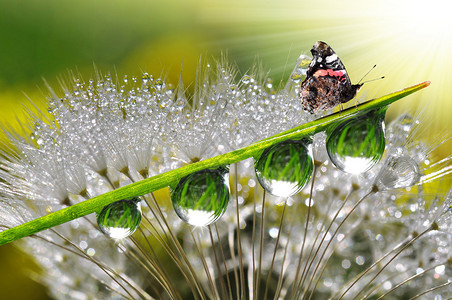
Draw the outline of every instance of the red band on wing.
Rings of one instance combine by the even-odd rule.
[[[316,71],[313,75],[315,77],[320,77],[328,75],[328,70],[320,69]]]
[[[342,80],[341,76],[342,77],[346,74],[345,70],[342,70],[334,71],[331,69],[319,69],[312,75],[315,77],[329,76],[336,77],[340,80]]]

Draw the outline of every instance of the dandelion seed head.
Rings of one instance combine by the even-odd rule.
[[[269,286],[280,286],[277,297],[288,300],[312,292],[328,297],[341,290],[350,278],[348,274],[359,274],[387,252],[393,251],[414,232],[420,234],[435,223],[438,230],[429,230],[381,273],[383,285],[375,288],[375,295],[380,295],[410,276],[437,264],[432,273],[439,277],[424,276],[397,291],[401,296],[408,290],[416,291],[439,282],[450,275],[450,265],[441,263],[450,259],[451,239],[450,194],[427,206],[422,189],[407,201],[406,208],[397,203],[404,189],[419,183],[424,172],[444,169],[432,160],[426,170],[421,163],[431,159],[426,147],[413,140],[419,124],[416,118],[407,114],[400,117],[386,128],[387,146],[385,160],[364,174],[350,176],[338,170],[328,161],[324,133],[314,136],[312,146],[316,169],[311,180],[303,190],[287,199],[270,195],[262,190],[255,175],[253,159],[248,159],[230,167],[231,198],[223,217],[206,229],[196,230],[182,222],[169,204],[168,191],[146,196],[140,233],[116,242],[106,237],[96,228],[94,216],[88,216],[20,241],[19,245],[34,256],[44,270],[43,281],[56,298],[167,298],[188,295],[198,290],[182,276],[173,276],[167,288],[158,281],[164,279],[159,264],[173,273],[193,269],[186,278],[194,278],[207,298],[216,298],[211,283],[223,294],[220,280],[228,291],[225,273],[232,282],[242,263],[248,291],[255,294],[256,275],[260,273],[262,285],[267,285],[267,275],[271,273]],[[98,74],[95,80],[76,79],[62,86],[62,97],[50,89],[49,109],[41,115],[32,115],[31,135],[10,134],[17,151],[5,155],[0,164],[0,225],[11,227],[59,209],[148,177],[239,148],[304,123],[315,117],[304,113],[298,96],[299,86],[310,60],[309,56],[300,56],[284,87],[279,88],[257,65],[243,75],[224,62],[201,66],[192,89],[187,89],[182,82],[175,84],[147,73],[136,76],[125,76],[116,83],[109,74]],[[190,209],[190,224],[205,224],[212,213]],[[347,296],[351,299],[362,290],[368,290],[370,277],[366,276],[353,286]],[[355,209],[355,204],[370,191],[374,183],[380,191],[371,195]],[[302,251],[301,268],[297,263]],[[305,279],[300,278],[306,265]],[[293,287],[296,277],[300,287]],[[176,245],[171,236],[175,237],[181,248]],[[284,210],[284,223],[279,227]],[[401,277],[390,278],[396,272]]]

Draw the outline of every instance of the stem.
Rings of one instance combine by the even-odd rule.
[[[215,168],[222,165],[229,165],[260,154],[265,149],[275,144],[292,139],[300,139],[315,134],[324,130],[330,125],[338,121],[344,120],[352,117],[358,113],[386,106],[400,99],[426,87],[431,83],[427,81],[369,101],[301,125],[294,128],[271,137],[252,144],[243,148],[236,150],[188,165],[131,184],[92,198],[28,222],[7,230],[0,232],[0,245],[8,243],[84,216],[96,212],[100,212],[103,207],[116,201],[144,195],[177,183],[182,178],[194,172],[199,171],[204,169]]]

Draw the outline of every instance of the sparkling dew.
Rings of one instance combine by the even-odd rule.
[[[386,160],[382,168],[376,177],[376,182],[377,187],[381,190],[389,190],[394,189],[411,187],[419,181],[421,177],[420,170],[418,164],[410,156],[403,154],[391,154]]]
[[[386,108],[374,110],[350,119],[344,121],[334,125],[327,132],[326,146],[328,155],[331,161],[336,167],[344,172],[358,174],[367,171],[379,162],[383,154],[385,148],[384,125],[384,120]]]
[[[97,222],[100,230],[109,237],[116,239],[126,238],[134,233],[140,224],[141,220],[141,207],[139,198],[135,198],[128,200],[122,200],[114,202],[104,207],[101,212],[97,216]]]
[[[262,187],[268,192],[273,195],[281,197],[288,197],[300,192],[310,179],[312,174],[314,163],[312,155],[311,144],[309,140],[305,139],[301,140],[290,140],[279,143],[270,147],[265,150],[255,164],[255,170],[257,178]]]
[[[215,222],[223,215],[226,210],[229,200],[229,183],[228,168],[224,167],[220,167],[216,169],[207,169],[195,172],[181,179],[177,185],[172,191],[171,196],[172,203],[175,211],[182,221],[194,226],[206,226]]]
[[[293,71],[291,75],[291,80],[296,83],[300,83],[301,81],[305,79],[310,62],[311,64],[311,59],[308,55],[301,54],[299,58],[298,57],[297,62]]]

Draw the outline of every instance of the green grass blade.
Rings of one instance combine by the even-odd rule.
[[[367,102],[315,120],[301,125],[292,129],[252,144],[243,148],[185,166],[117,189],[60,210],[18,226],[0,232],[0,245],[8,243],[84,216],[96,212],[100,212],[104,206],[119,200],[128,199],[150,193],[160,189],[177,183],[182,178],[194,172],[209,168],[215,168],[222,165],[229,165],[260,154],[266,148],[283,141],[291,139],[299,139],[325,130],[327,126],[335,122],[349,118],[359,112],[386,106],[396,101],[428,86],[431,83],[427,81]]]

